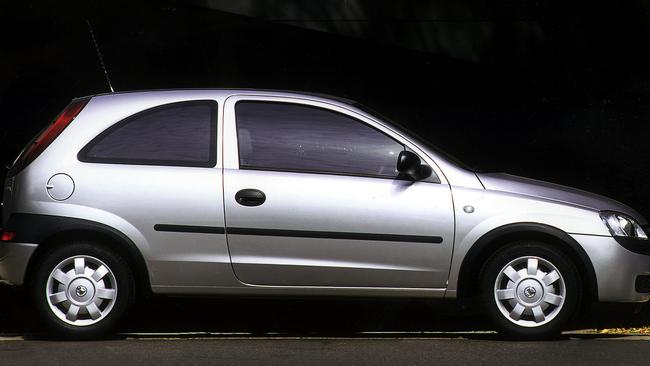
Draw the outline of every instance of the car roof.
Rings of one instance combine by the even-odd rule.
[[[100,97],[129,94],[143,94],[148,95],[160,93],[167,93],[171,92],[180,93],[207,92],[212,92],[220,94],[224,96],[235,94],[255,93],[259,95],[278,96],[303,96],[314,97],[320,99],[334,101],[354,106],[360,105],[360,103],[352,99],[332,95],[323,93],[289,90],[277,89],[264,89],[242,88],[174,88],[170,89],[161,89],[139,90],[126,91],[107,93],[103,93],[87,96],[88,97]]]

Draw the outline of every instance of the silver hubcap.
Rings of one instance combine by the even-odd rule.
[[[501,313],[510,321],[520,326],[529,327],[536,327],[548,323],[557,316],[563,307],[566,294],[565,282],[557,268],[551,263],[541,258],[532,256],[524,256],[516,259],[507,264],[500,272],[496,279],[494,290],[494,298]]]
[[[86,326],[96,324],[109,314],[113,307],[117,296],[117,285],[115,277],[111,269],[98,259],[90,256],[75,256],[66,259],[57,265],[49,276],[46,288],[46,297],[51,311],[60,319],[69,324],[77,326]]]

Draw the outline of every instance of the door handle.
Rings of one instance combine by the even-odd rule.
[[[235,196],[235,200],[241,205],[246,206],[257,206],[261,205],[265,202],[266,198],[265,194],[261,191],[256,189],[244,189],[237,192]]]

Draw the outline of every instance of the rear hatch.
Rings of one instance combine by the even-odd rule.
[[[44,151],[65,129],[75,118],[87,104],[90,99],[90,97],[73,99],[52,121],[24,147],[8,171],[3,187],[2,202],[2,210],[0,210],[0,226],[4,226],[11,210],[11,204],[15,190],[16,176],[22,171]]]

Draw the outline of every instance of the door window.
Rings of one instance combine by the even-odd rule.
[[[405,149],[403,145],[378,130],[344,114],[316,107],[296,104],[272,102],[243,101],[235,104],[239,152],[240,169],[253,169],[325,173],[385,177],[397,177],[396,164],[399,153]]]

